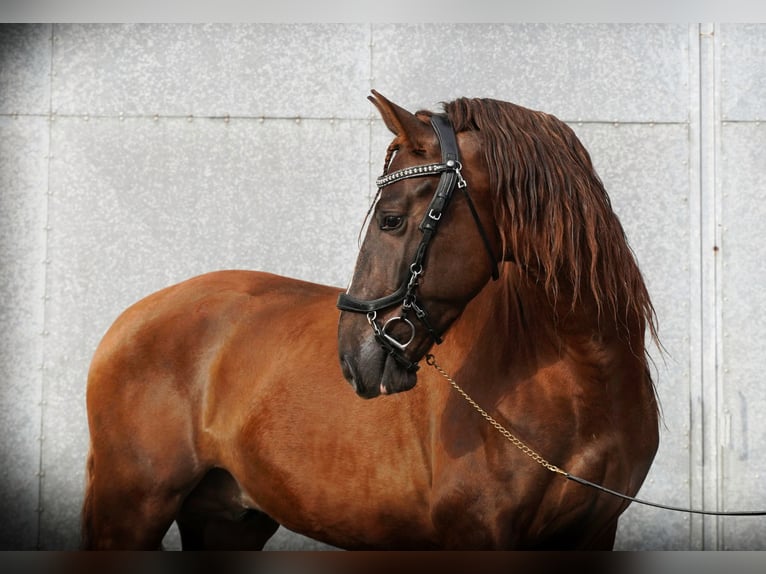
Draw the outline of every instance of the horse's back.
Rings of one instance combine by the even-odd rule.
[[[333,305],[338,289],[270,274],[251,271],[220,271],[199,276],[153,293],[125,310],[108,330],[94,354],[89,373],[87,402],[92,434],[98,437],[101,430],[99,413],[110,413],[108,429],[154,426],[167,422],[178,429],[177,418],[200,418],[207,393],[214,392],[214,374],[225,378],[227,369],[259,369],[257,355],[272,354],[271,343],[296,334],[284,332],[312,328],[330,328],[338,318]],[[232,348],[243,344],[249,347],[239,361],[223,361],[221,357],[233,357]],[[114,425],[114,417],[124,412],[126,419],[122,425]],[[252,380],[259,379],[254,371]]]

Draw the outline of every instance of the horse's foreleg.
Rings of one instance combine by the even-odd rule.
[[[588,550],[599,550],[608,551],[613,550],[618,523],[616,519],[613,522],[605,526],[603,530],[597,535],[593,539],[588,546]]]

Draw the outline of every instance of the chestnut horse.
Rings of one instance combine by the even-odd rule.
[[[629,495],[637,493],[652,462],[658,442],[657,402],[647,363],[645,336],[656,337],[654,313],[640,271],[588,154],[569,127],[551,115],[490,99],[461,99],[445,104],[443,114],[410,113],[375,92],[370,98],[395,137],[386,154],[385,170],[348,291],[258,272],[222,271],[199,276],[153,294],[128,308],[107,331],[94,356],[89,373],[87,403],[91,441],[83,515],[83,545],[87,548],[158,548],[172,521],[177,521],[184,548],[261,548],[280,526],[344,549],[607,549],[613,546],[617,522],[628,502],[568,480],[536,462],[499,433],[432,368],[418,363],[428,355],[499,423],[551,463],[575,475]]]

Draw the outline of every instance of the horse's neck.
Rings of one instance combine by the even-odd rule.
[[[594,301],[587,295],[581,297],[574,307],[571,303],[571,293],[567,293],[565,280],[560,283],[564,288],[555,301],[545,292],[543,283],[532,273],[512,263],[507,263],[500,280],[488,283],[482,291],[466,308],[454,328],[454,338],[458,348],[468,350],[462,360],[463,364],[476,363],[485,373],[494,369],[501,375],[512,364],[517,373],[521,369],[533,372],[572,352],[581,353],[576,348],[586,343],[591,348],[594,344],[617,348],[626,347],[626,341],[619,341],[616,325],[612,325],[599,311]]]
[[[574,452],[583,447],[585,437],[600,436],[609,441],[615,433],[604,431],[608,421],[641,414],[618,430],[626,437],[653,429],[651,414],[652,400],[651,381],[647,377],[642,348],[634,351],[619,335],[614,325],[606,329],[591,306],[552,305],[542,285],[532,280],[519,269],[509,269],[508,264],[500,281],[489,283],[467,307],[449,335],[449,347],[440,359],[440,348],[434,351],[439,361],[472,399],[499,421],[549,455],[559,457],[562,463]],[[446,429],[463,428],[459,413],[470,412],[457,394],[444,391],[444,416],[440,419]],[[506,451],[507,445],[501,441],[494,444]],[[453,430],[458,435],[464,430]]]
[[[450,334],[450,345],[444,363],[457,382],[473,400],[516,436],[547,459],[573,473],[593,472],[603,477],[606,461],[613,462],[616,473],[609,478],[624,489],[630,484],[640,484],[647,467],[640,465],[631,473],[619,466],[626,458],[638,456],[650,461],[656,445],[656,405],[643,354],[643,343],[635,332],[633,344],[625,340],[619,327],[599,315],[595,304],[584,299],[573,308],[571,304],[552,304],[542,285],[519,268],[507,263],[500,281],[489,283],[466,308]],[[442,435],[452,440],[446,447],[454,458],[480,447],[499,474],[513,475],[513,469],[519,458],[510,453],[508,443],[486,429],[458,394],[445,391],[443,414],[440,418]]]

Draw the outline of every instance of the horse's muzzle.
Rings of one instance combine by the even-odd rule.
[[[407,391],[414,387],[417,381],[417,377],[414,371],[405,369],[394,357],[377,344],[374,338],[370,338],[358,348],[358,353],[350,354],[341,354],[340,359],[341,368],[344,376],[360,397],[367,399]]]

